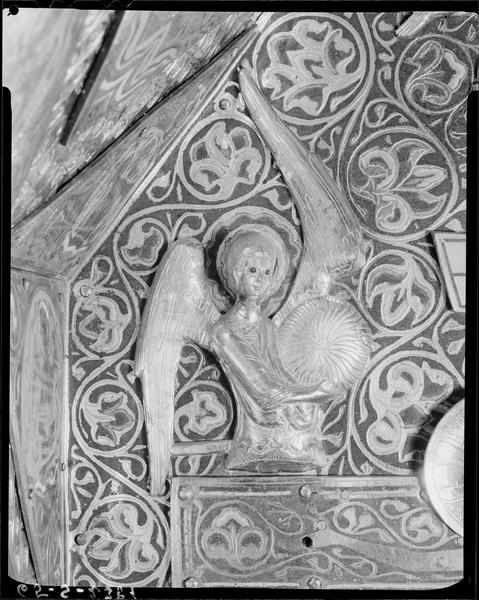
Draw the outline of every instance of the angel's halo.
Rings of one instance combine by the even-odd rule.
[[[296,274],[302,250],[302,242],[299,232],[296,227],[283,216],[265,207],[245,206],[236,209],[222,216],[210,225],[202,240],[205,248],[206,266],[208,277],[216,281],[221,279],[217,266],[217,258],[219,250],[226,237],[243,228],[259,227],[263,231],[271,231],[275,236],[280,238],[285,248],[290,263],[282,283],[264,308],[267,315],[271,316],[282,306]],[[229,297],[233,299],[229,291],[225,289]]]
[[[239,261],[244,254],[254,248],[266,253],[274,260],[275,266],[274,286],[271,292],[271,297],[277,292],[287,274],[290,260],[288,255],[286,246],[279,234],[270,227],[262,224],[250,224],[242,224],[233,231],[226,235],[219,247],[216,260],[217,271],[224,285],[230,293],[234,295],[234,288],[231,284],[231,278]]]

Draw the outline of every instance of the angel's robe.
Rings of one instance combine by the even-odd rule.
[[[289,472],[300,472],[323,467],[327,462],[320,429],[322,418],[321,410],[316,404],[308,403],[284,404],[288,397],[288,384],[291,390],[294,386],[281,364],[275,342],[275,327],[270,319],[265,317],[255,324],[249,323],[230,313],[221,318],[215,325],[212,337],[212,346],[230,383],[236,400],[237,420],[231,447],[226,460],[226,468],[264,473]],[[240,355],[236,357],[225,351],[225,335],[231,338]],[[245,364],[252,376],[245,377]]]

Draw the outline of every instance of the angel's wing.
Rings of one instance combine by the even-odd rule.
[[[344,273],[353,271],[361,267],[364,262],[364,244],[358,222],[348,202],[332,177],[318,159],[304,147],[294,135],[279,119],[253,80],[249,66],[244,62],[239,73],[241,92],[251,116],[267,142],[291,192],[301,220],[304,243],[300,266],[293,286],[287,300],[275,318],[275,322],[280,323],[304,297],[305,292],[315,292],[319,295],[326,294],[331,280]]]
[[[208,327],[220,317],[211,297],[205,273],[203,245],[192,239],[184,239],[174,243],[164,255],[154,279],[140,327],[135,360],[135,374],[141,377],[150,464],[150,493],[158,496],[162,491],[166,478],[171,474],[170,455],[173,438],[175,380],[181,353],[185,340],[190,340],[207,347],[208,343],[207,335]]]

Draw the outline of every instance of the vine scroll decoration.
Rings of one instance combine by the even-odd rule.
[[[145,300],[160,258],[174,241],[189,236],[208,246],[206,269],[213,269],[212,258],[227,232],[244,224],[268,225],[279,232],[294,262],[301,252],[301,222],[269,151],[243,105],[237,82],[236,65],[246,57],[253,66],[253,78],[291,131],[322,160],[349,198],[370,246],[368,262],[359,279],[354,276],[340,284],[341,291],[357,309],[373,331],[374,347],[365,377],[352,388],[347,399],[331,403],[321,423],[327,458],[322,475],[408,474],[421,463],[426,441],[435,421],[464,385],[464,317],[449,310],[428,232],[437,227],[459,231],[465,228],[465,94],[472,80],[471,64],[476,60],[474,17],[461,17],[444,29],[434,22],[412,42],[395,38],[395,14],[275,14],[251,46],[236,57],[210,104],[195,117],[180,141],[163,160],[92,258],[79,272],[71,295],[71,388],[73,393],[71,451],[74,466],[70,483],[72,509],[71,536],[88,532],[86,543],[78,548],[72,563],[74,585],[105,584],[164,585],[169,557],[168,493],[154,500],[149,494],[146,443],[139,383],[133,378],[134,349]],[[176,382],[175,440],[229,440],[234,417],[229,386],[212,356],[193,344],[184,347]],[[192,475],[222,473],[222,455],[175,457],[175,472]],[[120,532],[112,505],[119,500],[133,530]],[[141,560],[132,548],[141,547],[149,559]],[[335,68],[342,76],[331,80]],[[463,36],[468,44],[459,49]]]

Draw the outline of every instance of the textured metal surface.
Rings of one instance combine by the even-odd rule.
[[[173,232],[157,224],[154,214],[169,205],[157,202],[152,196],[171,184],[160,174],[165,161],[170,159],[167,147],[159,142],[154,154],[141,147],[137,151],[149,161],[139,170],[126,144],[122,150],[131,162],[130,189],[137,196],[124,198],[125,202],[131,201],[118,229],[112,230],[112,221],[102,223],[105,239],[75,278],[71,290],[71,360],[70,369],[71,417],[71,510],[70,531],[73,539],[82,541],[72,547],[71,580],[77,585],[111,585],[160,586],[164,584],[169,564],[169,524],[165,514],[168,504],[167,497],[153,498],[147,491],[148,465],[141,390],[133,375],[133,354],[140,318],[140,295],[142,303],[148,287],[140,273],[149,280],[164,242],[175,237],[180,230],[193,234],[197,225],[193,214],[188,210],[172,224]],[[198,125],[194,107],[200,107],[209,112],[216,102],[216,95],[234,68],[232,59],[249,39],[241,40],[186,89],[183,94],[169,100],[161,117],[174,141],[175,157],[185,135]],[[228,393],[224,389],[218,369],[206,365],[196,374],[200,389],[191,391],[199,411],[205,403],[221,411],[228,423],[224,423],[215,416],[206,424],[191,424],[190,434],[202,438],[204,432],[228,430],[233,416]],[[181,365],[188,369],[197,367],[191,359],[192,348],[184,348]],[[98,219],[98,206],[90,202],[91,220]],[[183,129],[186,113],[191,116],[187,132]],[[104,176],[104,172],[93,171],[92,181]],[[177,418],[187,427],[180,409]],[[128,527],[119,526],[123,519],[128,519]],[[103,202],[113,197],[105,195]],[[71,204],[77,198],[69,196]]]
[[[73,131],[83,140],[87,137],[89,145],[94,141],[100,149],[108,141],[116,138],[131,122],[204,65],[235,37],[248,27],[253,25],[257,14],[249,12],[237,13],[216,12],[127,11],[124,15],[108,56],[98,74]]]
[[[410,39],[419,34],[426,26],[429,23],[435,19],[443,18],[452,15],[459,16],[461,13],[450,11],[414,11],[411,15],[407,17],[405,21],[398,27],[397,32],[398,37]]]
[[[59,296],[64,296],[64,287],[61,282],[13,270],[11,282],[11,344],[10,367],[10,438],[20,501],[38,584],[59,585],[64,581],[66,553],[64,541],[66,523],[64,511],[65,487],[62,480],[61,464],[63,460],[65,415],[63,402],[64,370],[64,307]]]
[[[127,11],[86,100],[79,119],[65,146],[58,142],[72,107],[72,93],[79,93],[89,66],[99,48],[113,11],[76,11],[62,10],[46,11],[36,18],[37,9],[24,9],[16,16],[5,20],[8,27],[20,23],[22,30],[9,36],[7,47],[11,65],[6,73],[5,82],[13,84],[14,103],[13,124],[14,179],[13,194],[13,223],[17,222],[44,201],[119,136],[155,103],[209,62],[216,54],[245,29],[254,23],[256,13],[141,11]],[[15,85],[17,72],[25,74],[20,85]],[[34,52],[30,41],[21,43],[19,39],[29,40],[29,36],[35,36]],[[23,166],[23,172],[16,175],[16,164]],[[33,63],[34,69],[26,71],[23,65]],[[38,94],[38,89],[47,89],[49,95]],[[25,52],[19,52],[19,47],[25,46]],[[40,71],[43,75],[40,82],[37,75]]]
[[[170,244],[181,237],[194,237],[206,245],[221,231],[223,236],[244,224],[262,224],[274,228],[286,242],[291,261],[296,265],[302,249],[300,221],[280,174],[272,162],[271,153],[239,99],[237,66],[244,57],[252,62],[255,80],[260,82],[271,61],[288,61],[287,54],[274,55],[270,41],[280,32],[295,44],[294,26],[319,27],[349,41],[352,68],[365,60],[364,74],[352,96],[348,87],[332,88],[336,79],[325,70],[321,75],[331,88],[326,105],[315,109],[290,106],[273,97],[273,88],[261,87],[284,120],[325,163],[351,200],[371,249],[368,262],[359,280],[345,281],[342,290],[366,320],[373,333],[375,345],[366,375],[344,401],[335,403],[327,410],[321,427],[327,459],[322,475],[405,475],[423,465],[424,451],[433,426],[445,408],[457,400],[454,390],[464,387],[464,317],[447,309],[439,269],[428,232],[441,221],[446,229],[464,229],[465,121],[462,117],[474,47],[472,38],[465,57],[462,39],[475,35],[474,16],[455,23],[456,30],[446,33],[433,24],[413,44],[393,38],[395,14],[308,15],[277,15],[249,47],[224,57],[223,73],[212,65],[219,78],[213,84],[211,72],[205,71],[204,90],[210,90],[209,100],[186,122],[183,100],[198,97],[198,88],[187,86],[166,118],[177,117],[176,128],[186,127],[171,145],[150,152],[139,146],[137,155],[151,160],[142,170],[134,170],[136,186],[116,220],[108,210],[117,196],[109,179],[104,196],[89,195],[110,175],[118,180],[121,165],[100,162],[75,185],[56,206],[58,225],[61,220],[60,206],[92,215],[84,224],[97,224],[92,255],[79,247],[78,260],[68,257],[61,268],[80,268],[72,283],[70,388],[72,408],[71,467],[71,536],[88,532],[95,516],[105,517],[90,544],[73,547],[71,582],[77,585],[163,585],[169,561],[169,496],[153,499],[147,490],[148,460],[140,384],[132,378],[135,344],[146,297],[159,263]],[[194,344],[185,344],[179,365],[175,393],[174,441],[178,443],[211,442],[212,453],[173,457],[174,473],[187,475],[230,474],[224,470],[224,454],[213,450],[218,442],[231,440],[235,414],[230,386],[214,357]],[[417,79],[432,57],[419,54],[416,67],[408,63],[422,46],[430,43],[431,37],[445,42],[467,71],[440,114],[418,113],[410,104]],[[387,176],[401,163],[412,187],[393,182],[389,191],[378,185],[373,168],[377,160]],[[384,207],[392,190],[411,220],[406,228],[388,220]],[[440,203],[422,213],[415,199],[425,193],[424,186]],[[131,524],[108,546],[119,517],[131,514]],[[153,558],[136,567],[133,548],[144,547]],[[40,239],[49,224],[49,211],[27,240]],[[214,276],[217,247],[206,255],[208,276]],[[308,78],[292,92],[316,97]],[[116,310],[100,310],[90,298],[113,301]],[[59,240],[64,240],[77,217],[66,219]],[[110,510],[121,493],[121,513],[115,520]],[[143,538],[141,524],[146,522],[153,533]],[[63,244],[41,243],[42,248],[55,250]],[[48,266],[47,252],[40,250],[42,265]],[[128,159],[134,168],[136,145]],[[129,561],[119,561],[120,548]],[[392,146],[407,139],[407,146]],[[19,239],[14,252],[23,249]]]
[[[352,273],[365,263],[362,234],[346,199],[324,168],[277,119],[253,81],[246,66],[240,70],[241,92],[251,113],[282,169],[303,225],[303,250],[297,269],[292,270],[286,245],[281,235],[265,225],[244,225],[229,233],[221,242],[213,237],[211,244],[219,246],[216,258],[217,279],[211,280],[206,277],[205,254],[208,249],[193,238],[185,238],[172,245],[162,259],[148,297],[137,342],[134,372],[141,377],[150,466],[150,490],[153,495],[160,495],[171,472],[170,459],[174,427],[174,402],[176,374],[185,341],[193,342],[211,351],[218,359],[234,391],[237,419],[232,445],[226,460],[228,468],[257,472],[303,471],[324,466],[325,454],[319,431],[325,403],[343,399],[347,389],[358,381],[368,362],[371,344],[368,328],[359,313],[346,302],[330,294],[331,283],[342,273]],[[286,301],[284,297],[291,271],[295,275]],[[224,132],[219,143],[226,147],[227,138]]]
[[[424,471],[425,483],[428,495],[433,506],[444,521],[459,535],[463,535],[464,527],[464,451],[465,401],[463,400],[447,411],[437,426],[428,444],[425,457]]]
[[[147,490],[148,467],[141,390],[132,373],[136,338],[146,297],[156,269],[169,244],[181,237],[193,237],[207,244],[220,229],[224,235],[246,223],[266,224],[281,234],[295,265],[302,251],[301,224],[270,151],[239,99],[237,66],[244,57],[253,65],[253,76],[291,131],[325,163],[351,201],[372,251],[360,279],[345,282],[342,289],[373,330],[375,345],[367,372],[345,401],[330,406],[322,423],[327,459],[322,475],[404,475],[423,466],[424,450],[438,416],[459,398],[455,391],[464,387],[464,316],[448,309],[440,271],[429,234],[435,228],[465,232],[466,99],[477,54],[476,16],[432,23],[412,42],[398,39],[392,34],[399,20],[396,14],[276,14],[261,29],[250,48],[235,47],[162,105],[139,123],[133,134],[112,147],[68,186],[49,207],[13,234],[13,260],[30,268],[71,274],[69,326],[70,450],[70,537],[80,543],[72,544],[69,583],[81,586],[108,585],[165,586],[170,554],[169,496],[153,499]],[[180,451],[189,442],[200,442],[202,454],[173,457],[173,472],[186,475],[231,474],[224,471],[224,452],[231,440],[235,417],[230,386],[214,357],[194,344],[184,345],[175,388],[174,439]],[[319,64],[308,71],[309,61],[289,62],[304,52]],[[215,247],[207,257],[208,276],[214,273]],[[330,59],[346,61],[338,78]]]
[[[194,120],[205,104],[211,100],[210,95],[217,81],[221,80],[235,55],[250,38],[246,33],[245,38],[240,39],[179,93],[173,94],[97,160],[60,192],[53,201],[40,212],[29,218],[13,229],[11,239],[13,264],[18,267],[53,274],[68,274],[91,255],[92,249],[108,235],[122,211],[147,184],[168,154],[170,146],[178,143],[190,119]]]
[[[10,550],[8,554],[8,576],[18,581],[26,583],[35,583],[36,579],[31,558],[29,544],[26,536],[23,517],[21,511],[16,483],[13,461],[10,447],[9,450],[9,483],[8,496],[9,500],[8,509],[8,546]]]
[[[268,587],[281,588],[412,589],[445,587],[461,579],[463,558],[462,540],[442,523],[422,497],[419,482],[415,477],[329,477],[309,478],[293,476],[277,478],[174,478],[172,490],[172,582],[174,587]]]
[[[11,15],[3,20],[3,82],[12,92],[12,223],[16,222],[36,208],[72,169],[81,165],[81,161],[58,144],[58,137],[68,117],[72,99],[81,89],[85,76],[98,49],[113,12],[105,10],[92,11],[23,8],[17,15]],[[62,161],[59,156],[59,148],[65,155]]]

